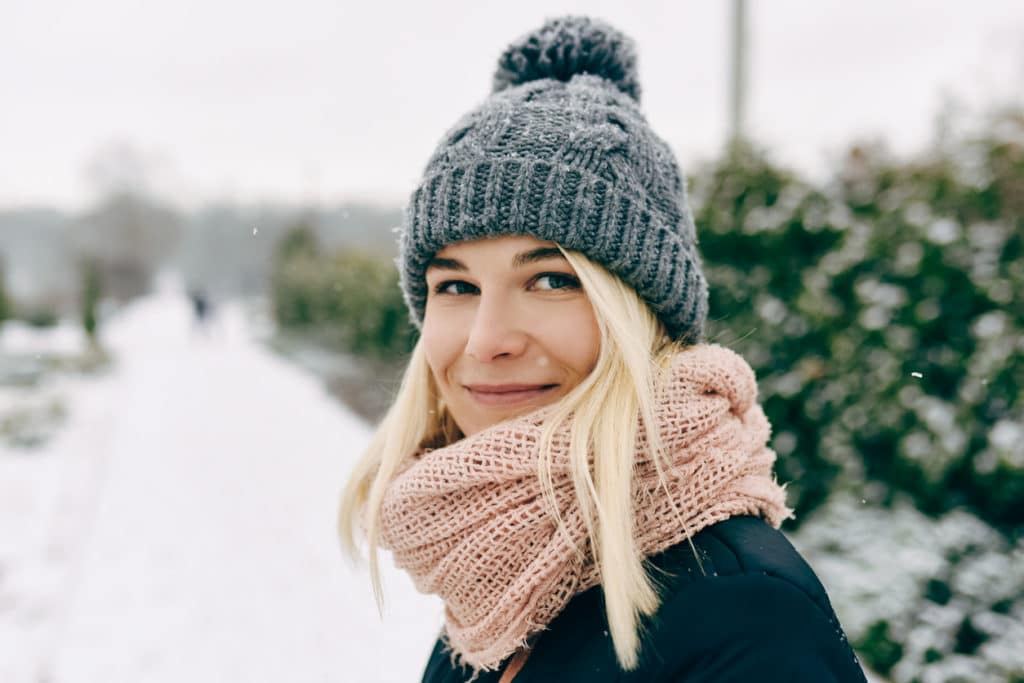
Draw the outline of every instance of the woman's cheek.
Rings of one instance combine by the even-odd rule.
[[[566,311],[564,315],[548,316],[552,324],[558,328],[551,331],[549,339],[556,339],[562,344],[569,361],[577,372],[584,371],[594,366],[599,352],[600,344],[600,331],[589,302],[584,301],[571,312]]]

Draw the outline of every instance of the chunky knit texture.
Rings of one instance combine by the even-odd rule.
[[[707,287],[697,250],[697,238],[682,175],[670,147],[650,129],[640,108],[634,41],[607,24],[585,17],[569,16],[551,20],[509,46],[499,60],[491,95],[479,108],[466,114],[442,137],[408,203],[400,232],[399,277],[412,323],[421,329],[427,296],[425,274],[430,259],[449,243],[502,235],[531,235],[583,253],[628,282],[659,316],[672,338],[694,343],[700,342],[707,314]]]
[[[597,584],[600,577],[587,542],[584,521],[576,501],[568,461],[569,424],[561,425],[553,443],[552,473],[558,507],[569,535],[559,533],[541,494],[537,473],[539,435],[553,406],[548,405],[438,449],[420,449],[387,488],[381,511],[381,545],[393,552],[396,565],[408,571],[420,591],[439,595],[445,603],[446,635],[455,657],[477,669],[493,670],[533,634],[544,629],[575,595]],[[657,420],[667,459],[667,494],[647,453],[647,438],[641,425],[633,484],[636,539],[645,558],[683,541],[688,535],[729,517],[742,514],[760,515],[777,528],[793,512],[786,507],[784,490],[771,473],[776,454],[766,446],[771,428],[758,402],[754,372],[739,354],[718,345],[697,345],[674,356],[657,391]]]

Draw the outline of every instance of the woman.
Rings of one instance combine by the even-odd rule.
[[[650,130],[640,110],[633,42],[601,21],[569,16],[552,20],[508,47],[500,60],[491,96],[445,134],[410,201],[400,238],[401,283],[411,319],[421,332],[397,395],[344,492],[340,518],[342,540],[354,556],[356,530],[368,538],[374,590],[381,599],[375,550],[385,546],[422,591],[439,594],[445,605],[445,624],[425,670],[423,681],[864,681],[862,672],[816,576],[777,529],[792,514],[771,471],[770,427],[758,402],[755,374],[739,354],[702,341],[708,298],[682,175],[668,146]]]

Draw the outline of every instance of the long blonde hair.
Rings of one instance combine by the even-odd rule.
[[[600,352],[593,371],[557,403],[541,434],[537,475],[557,525],[564,525],[557,511],[551,474],[551,441],[559,426],[572,415],[569,457],[577,501],[584,518],[588,537],[601,578],[610,632],[621,667],[629,671],[638,665],[641,617],[653,615],[661,602],[646,572],[634,535],[632,478],[639,427],[637,417],[643,421],[653,460],[664,486],[662,446],[655,420],[655,384],[671,356],[685,348],[685,344],[668,339],[663,325],[632,287],[584,255],[559,247],[579,277],[591,303],[601,334]],[[382,610],[383,598],[378,564],[379,512],[385,490],[405,460],[423,446],[441,447],[463,437],[442,403],[420,340],[415,346],[395,397],[343,491],[339,515],[340,540],[351,558],[359,558],[355,535],[360,530],[368,542],[371,581],[378,606]],[[588,448],[594,449],[593,470],[588,459]]]

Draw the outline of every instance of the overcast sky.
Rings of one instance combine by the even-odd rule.
[[[185,207],[213,199],[335,202],[355,198],[404,201],[445,129],[487,96],[496,59],[508,43],[556,14],[587,13],[611,23],[636,39],[644,110],[653,128],[675,148],[684,170],[720,151],[727,131],[730,3],[725,0],[578,2],[553,0],[392,2],[385,0],[294,0],[272,3],[231,0],[89,0],[0,0],[0,207],[44,203],[75,211],[95,199],[99,189],[89,165],[103,150],[126,144],[140,151],[155,190]],[[813,0],[750,0],[750,28],[748,132],[772,149],[775,158],[814,174],[853,136],[883,136],[901,153],[917,149],[926,141],[945,92],[975,107],[1024,91],[1024,1],[1020,0]]]

